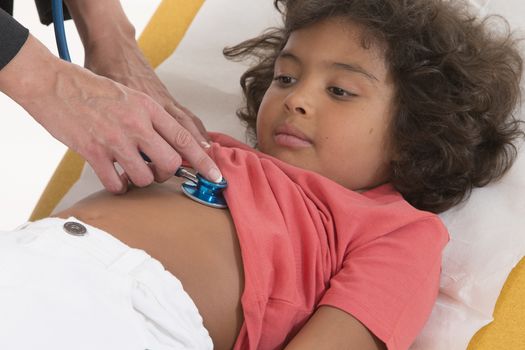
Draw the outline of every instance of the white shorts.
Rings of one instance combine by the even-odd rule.
[[[69,350],[73,349],[106,350],[116,350],[213,349],[213,344],[195,304],[183,288],[180,281],[164,269],[160,263],[141,250],[131,248],[104,231],[85,224],[74,218],[67,219],[49,218],[25,225],[13,231],[0,232],[0,349],[13,350]]]

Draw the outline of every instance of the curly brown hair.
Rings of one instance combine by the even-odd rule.
[[[361,25],[367,30],[361,43],[366,49],[376,42],[385,48],[385,60],[394,79],[396,94],[394,102],[395,112],[390,129],[396,155],[391,162],[390,183],[416,208],[439,213],[457,204],[469,196],[473,187],[481,187],[501,177],[511,166],[517,154],[516,141],[523,136],[519,119],[515,114],[520,101],[520,83],[523,62],[518,49],[518,41],[503,18],[494,16],[481,20],[470,13],[467,4],[461,1],[433,0],[274,0],[275,7],[283,14],[284,27],[270,29],[256,38],[224,50],[225,57],[236,60],[251,59],[255,64],[241,76],[241,84],[247,104],[236,113],[246,123],[249,137],[255,141],[257,113],[265,92],[272,82],[274,63],[292,32],[324,19],[337,16]]]

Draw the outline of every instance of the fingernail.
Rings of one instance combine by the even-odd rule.
[[[211,147],[211,146],[208,142],[204,141],[201,141],[201,143],[202,147],[207,149]]]
[[[214,168],[210,171],[209,176],[210,174],[210,179],[216,183],[218,183],[222,181],[222,175],[218,169]]]

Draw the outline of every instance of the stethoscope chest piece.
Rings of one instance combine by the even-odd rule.
[[[227,186],[227,181],[223,178],[221,182],[217,183],[209,181],[197,173],[195,175],[181,167],[177,171],[176,175],[189,180],[182,184],[181,188],[184,194],[190,198],[202,204],[216,208],[227,208],[227,204],[222,193]]]

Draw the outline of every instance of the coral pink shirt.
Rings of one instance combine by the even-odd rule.
[[[387,345],[388,349],[407,349],[426,322],[438,293],[442,250],[448,241],[448,233],[436,215],[414,209],[388,183],[363,193],[353,192],[318,174],[303,170],[256,151],[224,135],[212,134],[215,142],[210,152],[229,184],[225,194],[236,228],[242,255],[245,278],[245,288],[241,298],[244,315],[244,322],[234,349],[281,349],[288,343],[320,305],[329,305],[345,311],[354,316]]]

